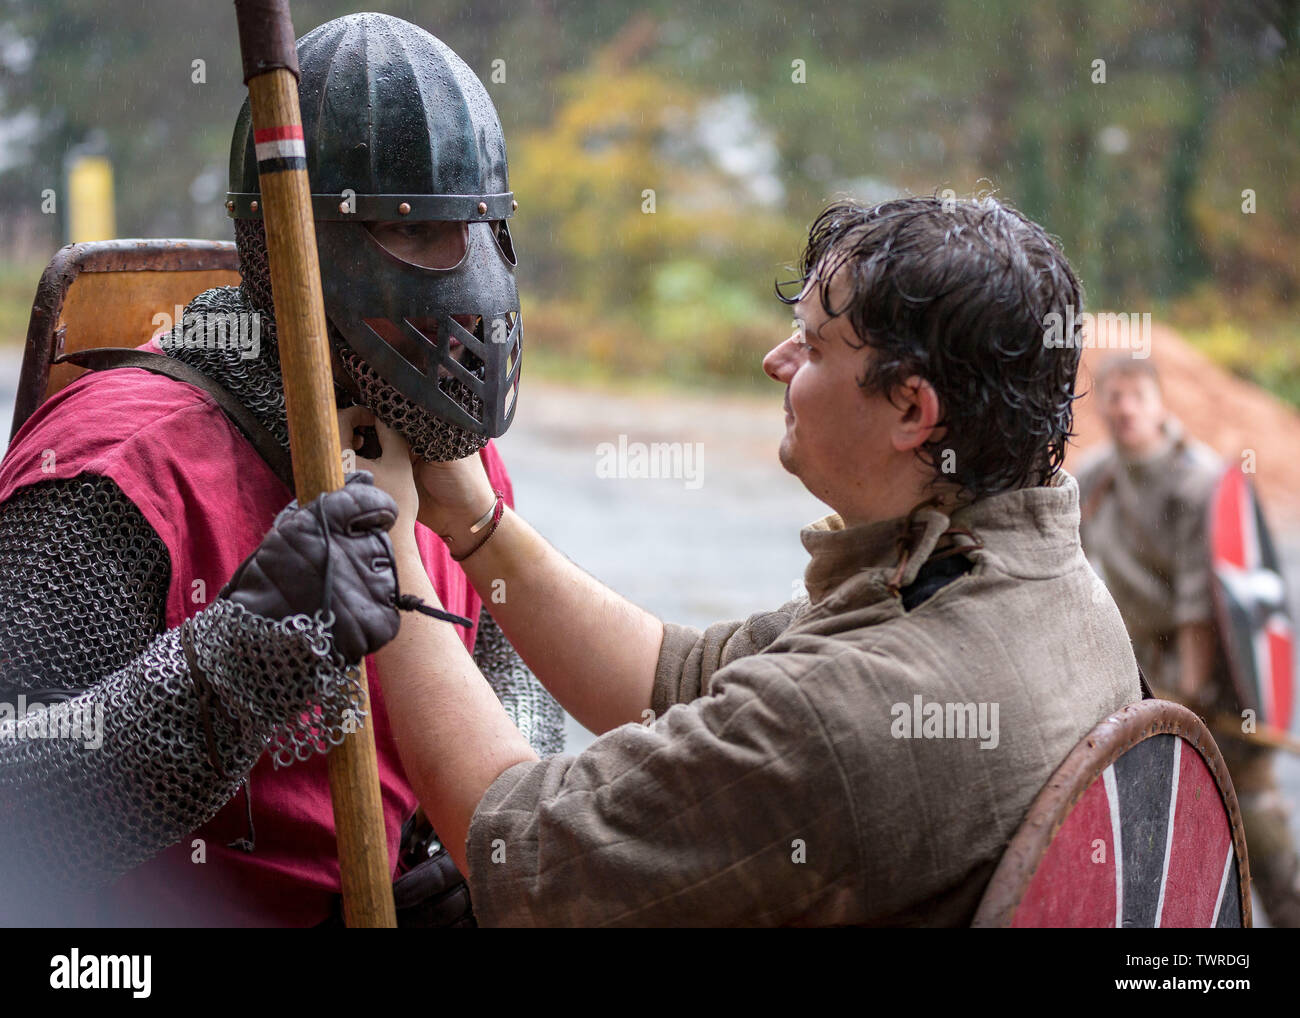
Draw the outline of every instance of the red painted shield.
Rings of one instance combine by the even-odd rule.
[[[1226,470],[1215,491],[1209,514],[1209,540],[1213,573],[1216,620],[1241,709],[1253,709],[1259,721],[1283,730],[1289,729],[1295,697],[1293,668],[1295,640],[1281,564],[1250,480],[1237,466]]]
[[[1251,925],[1245,841],[1237,804],[1222,758],[1202,722],[1186,708],[1164,701],[1148,700],[1129,706],[1102,722],[1071,752],[1036,799],[995,872],[977,912],[973,925],[1011,927],[1238,927]]]

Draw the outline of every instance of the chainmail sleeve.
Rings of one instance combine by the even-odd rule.
[[[162,628],[170,570],[168,550],[134,505],[109,478],[84,474],[71,480],[51,480],[18,490],[0,509],[0,696],[11,702],[13,694],[41,690],[77,692],[138,655]]]
[[[83,474],[73,480],[44,482],[22,489],[0,508],[0,757],[0,852],[6,880],[17,874],[73,882],[82,887],[101,885],[152,857],[210,819],[233,797],[259,756],[269,749],[278,765],[326,751],[363,715],[357,671],[341,661],[321,620],[300,615],[274,622],[220,598],[179,627],[161,632],[170,568],[166,548],[135,505],[109,479]]]
[[[485,607],[481,612],[474,651],[475,661],[502,703],[508,715],[538,755],[544,757],[562,752],[564,747],[564,711],[525,664]]]

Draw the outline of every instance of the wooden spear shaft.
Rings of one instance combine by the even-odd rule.
[[[234,0],[258,159],[261,210],[264,221],[297,498],[301,505],[343,484],[341,453],[299,103],[297,56],[288,0]],[[337,842],[345,921],[349,927],[395,927],[396,920],[372,724],[365,724],[349,735],[327,757]],[[362,665],[361,687],[368,706],[369,689]]]

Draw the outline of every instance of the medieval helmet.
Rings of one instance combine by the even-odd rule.
[[[459,459],[506,431],[513,417],[519,381],[522,335],[513,248],[507,224],[517,205],[508,187],[505,141],[496,110],[480,80],[450,48],[421,28],[386,14],[360,13],[329,21],[297,40],[300,103],[326,314],[335,348],[363,403],[407,438],[415,452],[427,459]],[[239,113],[232,141],[227,211],[236,221],[238,240],[248,243],[239,221],[261,219],[256,144],[247,100]],[[412,260],[411,250],[382,241],[383,232],[442,223],[441,258]]]

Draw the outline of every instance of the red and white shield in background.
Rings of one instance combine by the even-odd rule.
[[[1258,721],[1285,731],[1289,728],[1294,700],[1294,663],[1295,639],[1281,563],[1250,481],[1237,465],[1226,470],[1217,486],[1209,510],[1209,536],[1216,617],[1231,675],[1243,709],[1255,709]]]

